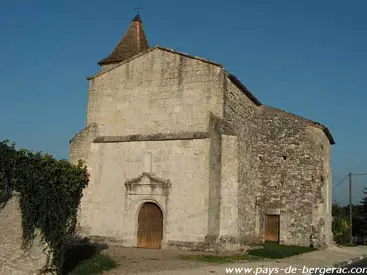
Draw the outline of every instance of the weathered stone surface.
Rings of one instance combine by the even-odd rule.
[[[138,134],[148,134],[205,131],[210,111],[221,118],[223,101],[221,86],[222,80],[221,69],[216,66],[197,60],[168,52],[157,48],[125,63],[90,80],[88,106],[87,125],[94,123],[98,124],[100,136],[124,136]]]
[[[264,241],[265,214],[280,214],[280,242],[286,244],[323,246],[331,243],[331,146],[323,128],[295,115],[263,105],[233,76],[229,74],[219,65],[160,48],[154,48],[131,59],[90,78],[87,123],[87,128],[71,141],[71,159],[75,162],[79,157],[86,161],[91,177],[90,186],[85,190],[81,206],[80,222],[85,234],[118,240],[126,246],[137,246],[137,214],[143,202],[154,202],[163,210],[164,226],[162,248],[171,246],[191,248],[236,250],[247,245]],[[169,188],[164,187],[166,182],[170,183]]]
[[[86,162],[87,164],[90,151],[90,147],[91,143],[96,137],[98,133],[98,128],[97,124],[93,123],[91,123],[91,124],[74,136],[73,138],[70,142],[71,146],[70,147],[70,154],[69,159],[72,163],[76,163],[79,161],[77,160],[82,160]]]
[[[0,275],[33,275],[38,274],[38,271],[43,268],[46,262],[46,255],[42,252],[43,248],[38,238],[35,240],[33,247],[28,251],[21,250],[22,240],[21,215],[17,196],[14,196],[0,212]]]
[[[200,139],[205,139],[210,137],[209,133],[207,132],[184,132],[180,133],[161,134],[145,135],[141,135],[119,136],[114,136],[98,137],[92,142],[97,143],[106,143],[113,142],[111,143],[120,142],[144,141],[152,141],[173,140],[177,140]]]
[[[280,242],[286,244],[323,246],[331,243],[331,151],[329,141],[322,130],[314,127],[310,127],[307,120],[286,112],[267,106],[258,106],[252,102],[228,80],[226,86],[224,119],[231,123],[237,130],[239,138],[240,171],[239,204],[240,230],[243,239],[249,241],[261,241],[264,231],[264,218],[267,210],[278,209],[280,214]],[[322,218],[324,223],[319,223]]]

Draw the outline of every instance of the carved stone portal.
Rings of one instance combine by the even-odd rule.
[[[147,196],[161,195],[166,197],[169,195],[169,191],[171,187],[170,181],[156,177],[149,173],[144,172],[142,175],[136,178],[129,180],[125,182],[126,189],[126,193],[128,196],[135,195],[149,195]]]
[[[125,237],[127,246],[132,246],[136,247],[138,244],[137,236],[138,224],[138,217],[139,211],[144,204],[144,203],[151,202],[156,204],[161,209],[163,217],[163,232],[162,247],[165,247],[166,227],[169,196],[172,184],[169,180],[156,177],[150,173],[145,172],[133,179],[127,180],[125,183],[125,220],[127,221],[125,224],[127,232]]]

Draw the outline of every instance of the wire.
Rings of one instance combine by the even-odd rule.
[[[349,176],[349,174],[346,176],[339,182],[334,186],[333,185],[333,190],[343,183]]]
[[[334,186],[333,185],[333,190],[342,184],[349,176],[349,175],[353,176],[351,175],[356,176],[367,176],[367,173],[364,173],[354,174],[351,173],[346,176],[339,182]]]
[[[367,173],[362,173],[358,174],[353,174],[351,175],[358,176],[367,176]]]

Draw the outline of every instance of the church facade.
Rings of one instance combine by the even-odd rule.
[[[125,35],[109,56],[99,62],[102,71],[88,78],[89,89],[86,127],[70,141],[70,160],[74,163],[81,159],[86,163],[90,174],[90,184],[84,191],[79,214],[79,221],[82,234],[118,242],[125,246],[153,248],[177,247],[200,249],[216,249],[235,250],[247,245],[269,241],[294,245],[324,247],[332,243],[331,220],[331,145],[335,143],[328,129],[321,124],[263,104],[234,76],[217,63],[162,47],[149,47],[140,16],[135,16]]]

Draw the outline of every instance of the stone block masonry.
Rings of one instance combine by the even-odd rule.
[[[41,268],[43,268],[46,262],[46,255],[42,252],[43,248],[39,239],[36,239],[30,251],[25,251],[21,249],[22,242],[22,238],[21,215],[19,206],[18,197],[14,196],[6,205],[5,208],[0,210],[0,275],[36,275]]]
[[[91,175],[91,181],[84,193],[81,204],[80,221],[85,234],[113,239],[127,246],[137,246],[138,215],[139,210],[145,202],[155,203],[163,213],[162,247],[173,246],[182,248],[235,250],[265,241],[266,215],[278,215],[279,223],[278,241],[283,244],[323,247],[332,243],[331,221],[331,146],[334,142],[328,130],[321,125],[278,109],[264,105],[250,93],[240,81],[217,64],[162,48],[155,47],[108,68],[90,78],[87,120],[87,127],[74,137],[71,143],[70,159],[73,163],[82,158],[86,163]]]
[[[322,247],[330,244],[332,240],[331,225],[331,152],[330,143],[324,132],[319,128],[311,127],[308,120],[272,107],[256,104],[235,86],[236,85],[228,79],[225,86],[224,120],[231,124],[239,139],[240,164],[239,203],[240,230],[242,238],[248,242],[257,242],[262,241],[264,235],[265,215],[277,210],[280,215],[280,243],[297,245]]]

